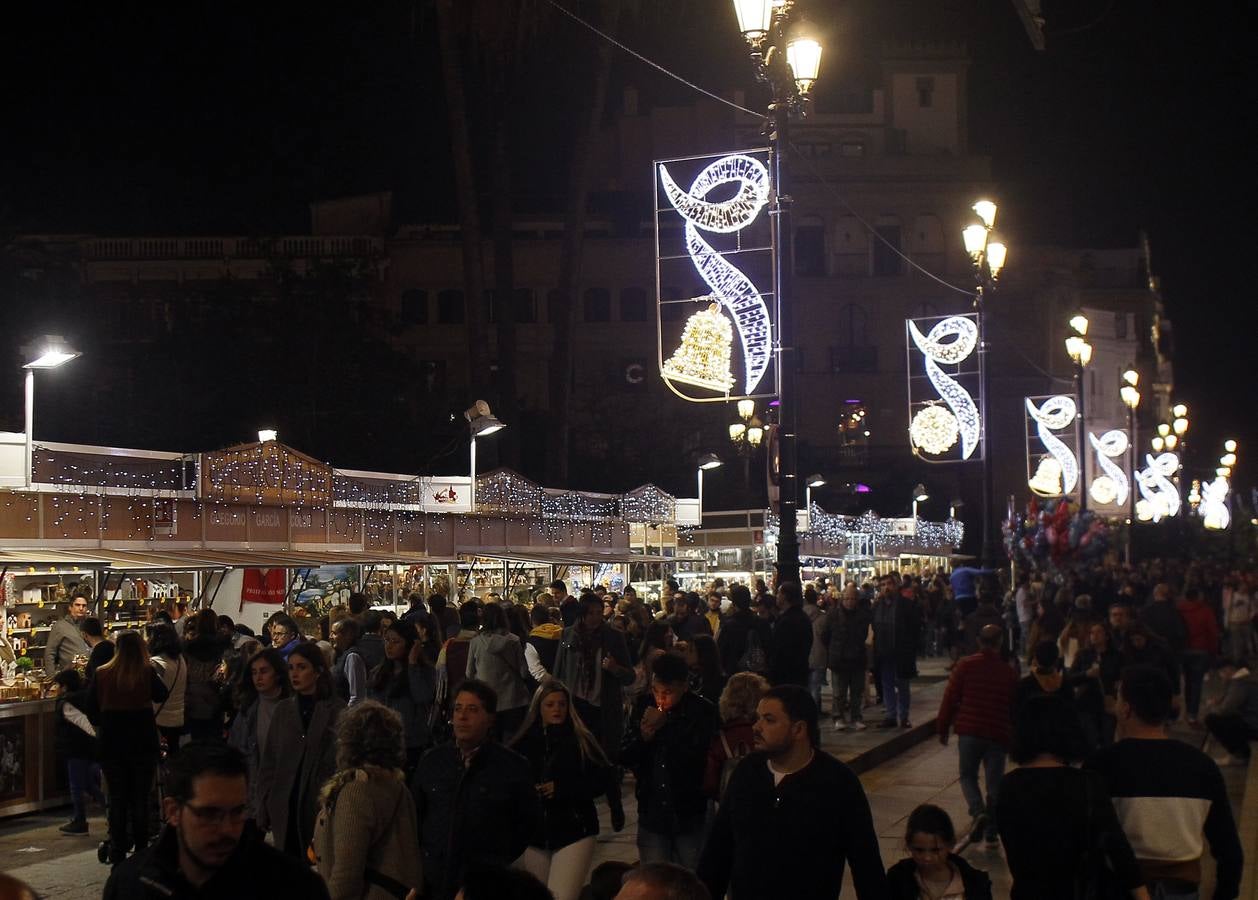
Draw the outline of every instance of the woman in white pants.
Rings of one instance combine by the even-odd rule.
[[[593,799],[605,793],[609,763],[598,742],[579,717],[566,686],[548,678],[535,693],[521,729],[509,744],[528,759],[545,812],[541,825],[524,854],[521,865],[546,884],[556,900],[577,900],[586,881],[599,825]]]

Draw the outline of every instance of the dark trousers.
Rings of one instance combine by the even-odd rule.
[[[611,761],[615,764],[619,748],[608,747],[607,737],[604,733],[602,709],[579,697],[572,697],[577,712],[586,726],[596,737]],[[609,769],[605,794],[610,810],[619,810],[623,808],[621,793],[622,773],[619,766],[612,765]]]
[[[108,824],[111,863],[121,861],[129,850],[144,848],[149,836],[149,813],[150,793],[154,785],[158,761],[156,757],[142,756],[102,762],[102,769],[107,782],[109,795]]]
[[[1208,667],[1208,655],[1205,651],[1197,650],[1186,650],[1181,653],[1180,659],[1183,672],[1185,705],[1187,717],[1193,720],[1197,719],[1201,703],[1204,678]]]
[[[76,822],[86,820],[86,801],[89,796],[104,805],[105,799],[100,783],[101,769],[93,760],[72,758],[67,760],[69,788],[73,811],[73,817]]]
[[[207,719],[195,718],[186,718],[187,732],[191,741],[204,740],[224,740],[222,720],[218,715]]]
[[[854,669],[831,669],[832,681],[832,717],[838,721],[846,713],[849,723],[861,722],[863,715],[865,670],[859,666]]]
[[[1205,718],[1204,723],[1209,732],[1231,755],[1247,760],[1252,753],[1248,742],[1258,738],[1258,731],[1244,720],[1241,716],[1234,714],[1208,714]]]

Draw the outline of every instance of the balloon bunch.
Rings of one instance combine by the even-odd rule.
[[[1019,565],[1044,572],[1072,569],[1102,558],[1111,545],[1108,524],[1091,511],[1081,511],[1064,499],[1040,501],[1032,498],[1023,513],[1015,515],[1005,522],[1003,530],[1007,555]]]

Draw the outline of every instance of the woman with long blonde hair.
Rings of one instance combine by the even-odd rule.
[[[138,631],[121,631],[115,638],[116,650],[114,657],[96,671],[90,685],[87,714],[97,725],[101,767],[107,783],[110,799],[108,813],[109,863],[121,862],[129,850],[141,850],[148,843],[150,792],[154,784],[160,753],[160,747],[154,707],[166,699],[168,691],[156,669],[151,665],[145,642]]]
[[[599,825],[594,798],[605,793],[610,764],[597,738],[582,721],[568,688],[558,680],[548,679],[535,691],[523,724],[508,745],[528,759],[545,812],[539,831],[533,836],[523,858],[523,866],[545,883],[557,900],[577,900],[586,881]]]

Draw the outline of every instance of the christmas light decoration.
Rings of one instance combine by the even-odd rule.
[[[910,520],[884,519],[869,511],[858,516],[849,516],[827,513],[814,503],[809,511],[810,523],[809,539],[817,550],[828,544],[836,552],[827,558],[843,558],[852,539],[872,539],[877,551],[931,547],[938,548],[960,546],[964,536],[964,524],[954,518],[941,523],[917,520],[915,533],[905,531],[903,524]],[[777,515],[769,515],[767,529],[775,535],[779,522]]]
[[[1128,435],[1122,430],[1114,429],[1106,432],[1099,438],[1089,431],[1088,437],[1091,445],[1096,454],[1097,462],[1103,473],[1094,477],[1089,489],[1089,495],[1099,504],[1125,506],[1129,495],[1130,485],[1128,477],[1121,467],[1113,462],[1114,459],[1123,459],[1129,447]]]
[[[768,368],[771,356],[772,330],[768,307],[760,292],[746,275],[732,264],[700,235],[700,230],[723,234],[739,233],[757,218],[770,197],[770,180],[768,170],[758,159],[742,154],[733,154],[716,159],[699,173],[688,192],[677,185],[664,164],[658,166],[660,183],[669,202],[685,221],[685,240],[687,251],[696,269],[716,297],[729,311],[738,330],[744,356],[744,392],[753,394]],[[739,185],[734,197],[721,202],[708,202],[707,194],[730,183]]]
[[[1201,498],[1199,513],[1202,517],[1204,526],[1211,530],[1223,530],[1230,526],[1231,514],[1227,502],[1230,486],[1227,477],[1218,476],[1212,480],[1201,485]]]
[[[730,321],[721,312],[718,303],[711,303],[708,308],[692,315],[686,324],[679,348],[662,367],[663,375],[668,379],[727,393],[736,381],[730,370],[733,331]]]
[[[627,493],[621,498],[621,517],[625,522],[654,524],[671,523],[676,519],[676,502],[673,496],[653,485],[647,484]]]
[[[1146,453],[1146,468],[1135,473],[1136,484],[1141,496],[1137,504],[1137,517],[1143,521],[1157,522],[1164,518],[1173,517],[1179,513],[1181,506],[1179,491],[1170,479],[1179,470],[1179,458],[1175,453],[1164,452],[1155,457]]]
[[[910,424],[910,438],[913,446],[917,449],[933,455],[938,455],[946,452],[956,445],[959,435],[959,425],[955,416],[944,407],[937,405],[929,405],[917,411]]]
[[[1025,398],[1026,413],[1036,425],[1036,431],[1041,444],[1048,453],[1048,458],[1040,457],[1035,475],[1028,479],[1028,487],[1040,496],[1049,497],[1069,495],[1075,490],[1079,476],[1079,464],[1074,451],[1053,433],[1068,427],[1075,421],[1077,409],[1074,399],[1063,394],[1045,398],[1043,404],[1037,405],[1034,398]],[[1045,467],[1050,458],[1055,465]]]
[[[951,316],[936,321],[927,333],[923,334],[914,320],[907,320],[907,332],[912,343],[922,355],[927,378],[948,409],[944,410],[932,400],[912,414],[910,425],[910,441],[915,452],[936,456],[947,452],[961,440],[961,459],[968,460],[980,444],[981,420],[973,395],[956,379],[957,367],[973,356],[979,342],[977,320],[971,316]],[[910,410],[916,405],[910,376]],[[952,367],[952,372],[945,372],[941,365]]]

